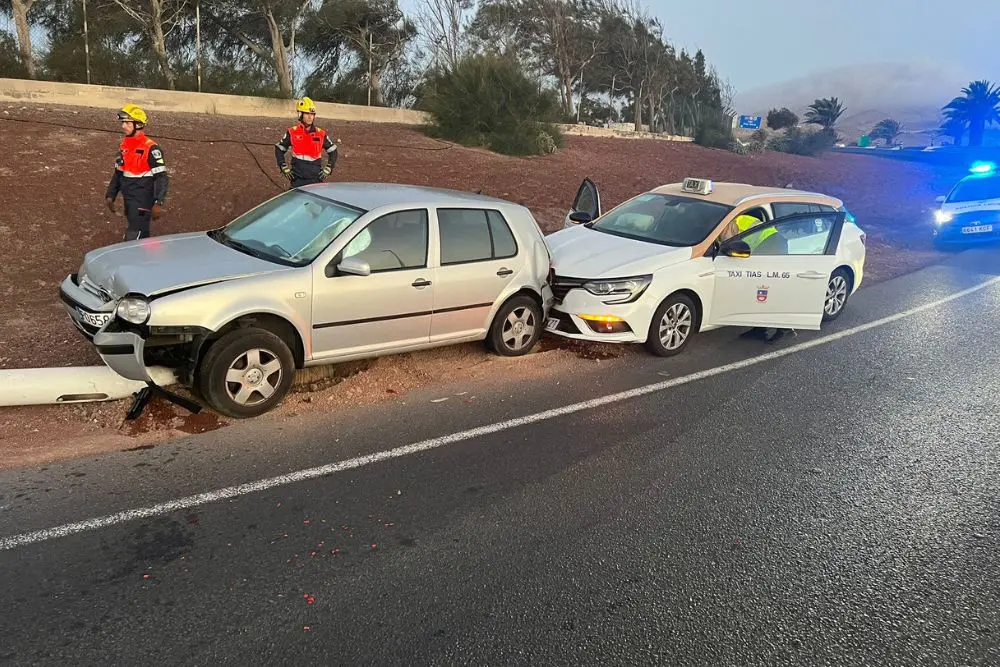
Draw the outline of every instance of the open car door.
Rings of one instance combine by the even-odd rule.
[[[845,217],[843,212],[793,214],[758,225],[719,244],[714,258],[715,288],[710,310],[707,317],[708,323],[715,325],[786,328],[816,330],[820,328],[830,276],[837,267],[837,250]]]
[[[585,178],[579,188],[570,210],[564,220],[564,227],[569,227],[595,219],[601,215],[600,197],[597,187],[590,178]]]

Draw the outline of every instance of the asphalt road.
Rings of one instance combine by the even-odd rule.
[[[738,340],[728,330],[706,335],[677,359],[661,360],[638,354],[542,381],[436,387],[385,405],[271,425],[247,424],[149,449],[0,475],[0,539],[421,442],[427,449],[247,494],[0,550],[0,662],[15,664],[443,664],[602,664],[986,665],[1000,663],[1000,417],[999,283],[877,327],[855,329],[993,279],[1000,272],[997,251],[979,251],[931,269],[861,291],[834,325],[773,346]],[[449,434],[694,374],[679,386],[442,441]],[[806,349],[792,348],[839,332],[843,335]],[[780,355],[740,367],[729,366],[776,352]]]

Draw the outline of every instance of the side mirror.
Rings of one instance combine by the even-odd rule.
[[[946,198],[944,195],[940,195],[935,198],[935,202],[939,204],[940,204],[944,203]]]
[[[723,244],[720,250],[723,255],[736,258],[747,258],[751,256],[751,248],[744,240],[732,240]]]
[[[337,273],[346,274],[361,276],[367,276],[371,274],[370,264],[360,259],[356,257],[349,257],[345,259],[337,265]]]
[[[593,218],[590,213],[579,211],[574,211],[567,217],[572,221],[578,223],[583,224],[591,222]]]

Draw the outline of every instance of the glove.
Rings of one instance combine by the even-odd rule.
[[[151,219],[155,220],[159,219],[162,214],[162,206],[159,202],[155,202],[152,207],[151,212]]]
[[[293,177],[292,178],[292,173],[290,167],[286,166],[281,168],[281,173],[287,180],[291,181]]]
[[[331,174],[332,170],[329,166],[325,166],[322,171],[321,178],[324,179],[328,177]]]
[[[112,214],[116,213],[114,205],[114,198],[110,197],[106,197],[106,205],[108,209]]]

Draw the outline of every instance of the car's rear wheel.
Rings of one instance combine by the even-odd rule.
[[[657,356],[666,357],[677,355],[687,346],[695,331],[697,307],[687,295],[677,293],[670,296],[662,302],[655,312],[651,322],[645,345],[648,351]]]
[[[295,368],[293,355],[286,343],[272,332],[256,328],[237,328],[225,334],[211,345],[199,366],[197,380],[202,397],[220,414],[239,419],[254,417],[269,411],[280,403],[291,387]]]
[[[823,322],[835,320],[842,312],[850,295],[851,287],[851,280],[850,275],[846,269],[842,267],[835,270],[831,275],[829,280],[824,303]]]
[[[495,316],[488,332],[486,341],[489,349],[502,356],[521,356],[531,351],[541,335],[543,312],[536,300],[526,295],[519,295],[510,299],[503,304]]]

